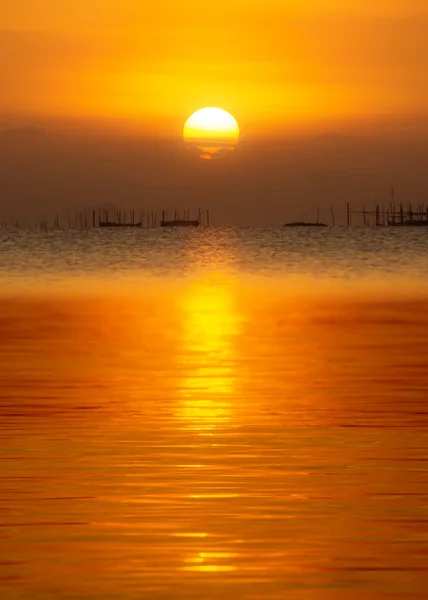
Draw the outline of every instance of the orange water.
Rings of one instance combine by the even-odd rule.
[[[155,282],[127,287],[73,285],[72,289],[4,290],[0,304],[0,587],[3,598],[54,599],[58,598],[241,599],[334,599],[427,598],[428,565],[428,293],[398,286],[381,290],[370,286],[295,286],[215,275],[175,283]]]

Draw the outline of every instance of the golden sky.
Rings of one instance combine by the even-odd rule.
[[[234,114],[242,128],[277,131],[291,123],[306,123],[329,117],[350,119],[383,114],[413,116],[426,113],[428,93],[428,4],[425,0],[351,1],[335,0],[290,2],[286,0],[218,0],[208,3],[192,0],[122,1],[90,0],[59,1],[55,0],[0,0],[0,73],[1,77],[0,114],[88,117],[140,120],[149,123],[152,133],[178,132],[189,115],[202,106],[220,106]]]

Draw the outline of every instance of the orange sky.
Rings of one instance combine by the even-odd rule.
[[[204,4],[197,0],[159,0],[150,3],[133,0],[109,3],[104,0],[76,0],[67,3],[54,0],[0,0],[1,10],[0,51],[0,71],[1,75],[0,114],[140,119],[151,124],[151,133],[179,132],[185,119],[195,110],[206,105],[223,107],[235,115],[243,129],[279,131],[291,123],[303,124],[325,118],[352,118],[380,114],[418,115],[426,112],[428,93],[428,3],[424,0],[391,0],[382,3],[365,0],[348,3],[338,0],[290,2],[286,0],[221,0]]]

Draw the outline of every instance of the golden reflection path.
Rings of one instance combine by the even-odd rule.
[[[179,553],[181,564],[177,566],[177,572],[191,576],[203,575],[218,578],[238,570],[235,558],[239,556],[232,544],[232,553],[224,532],[215,532],[214,523],[216,516],[229,501],[240,502],[240,492],[227,482],[221,469],[222,457],[217,443],[212,443],[214,434],[221,446],[224,442],[222,435],[228,435],[238,417],[239,388],[237,368],[239,350],[237,342],[242,330],[243,316],[239,308],[237,281],[218,272],[187,284],[180,292],[178,300],[178,311],[180,322],[178,343],[179,395],[176,417],[179,423],[178,428],[200,436],[194,450],[193,458],[187,465],[181,465],[180,476],[183,483],[183,494],[191,504],[195,529],[180,534],[201,543],[183,546]],[[218,478],[219,473],[223,474],[221,483]]]
[[[232,418],[233,406],[231,400],[235,393],[236,338],[239,334],[242,317],[238,309],[235,293],[235,283],[230,278],[220,275],[212,275],[189,285],[184,291],[179,301],[182,317],[182,330],[180,359],[183,376],[180,386],[181,401],[178,412],[179,418],[185,421],[193,430],[210,430]]]

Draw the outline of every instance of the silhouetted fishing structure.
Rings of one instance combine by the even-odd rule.
[[[381,205],[375,202],[373,210],[367,210],[364,204],[361,210],[352,210],[348,201],[347,206],[347,224],[349,228],[352,224],[352,215],[360,215],[363,226],[368,226],[373,225],[377,227],[428,227],[428,205],[421,203],[414,208],[410,202],[405,206],[402,202],[397,206],[395,200],[395,189],[392,185],[391,190],[391,200],[389,206]]]
[[[38,229],[46,231],[54,229],[69,229],[82,230],[100,228],[105,229],[112,228],[140,228],[149,229],[161,227],[197,227],[201,226],[210,227],[210,211],[206,210],[204,222],[202,210],[198,209],[197,218],[191,218],[191,209],[180,210],[175,208],[173,219],[168,219],[168,210],[162,210],[162,216],[160,220],[156,211],[139,209],[138,214],[134,209],[128,210],[112,208],[105,208],[76,210],[72,218],[68,209],[65,216],[61,219],[58,212],[51,221],[43,220],[38,223]],[[0,223],[0,229],[18,229],[27,227],[24,222],[15,221],[11,223],[4,221]]]
[[[140,209],[138,213],[134,210],[121,209],[111,206],[106,208],[76,210],[73,217],[67,209],[65,219],[56,213],[52,221],[42,220],[38,225],[38,229],[47,231],[53,229],[73,229],[82,230],[100,228],[104,229],[131,228],[140,228],[149,229],[161,227],[175,228],[204,226],[210,228],[210,210],[203,212],[198,208],[197,218],[192,218],[190,209],[181,210],[175,209],[169,219],[167,210],[162,210],[160,220],[156,211],[144,209]],[[402,202],[396,203],[394,186],[390,188],[391,199],[388,205],[382,204],[375,201],[372,208],[367,208],[364,203],[359,211],[352,208],[350,202],[346,202],[346,226],[387,227],[428,227],[428,204],[420,203],[414,206],[410,201],[406,205]],[[320,209],[318,205],[316,221],[294,221],[285,223],[282,227],[297,227],[324,228],[329,226],[320,220]],[[0,222],[0,229],[21,229],[26,227],[25,222],[17,220],[12,222]],[[331,224],[336,227],[336,220],[333,205],[330,205],[331,219]]]
[[[103,228],[109,227],[110,228],[118,228],[143,227],[144,223],[144,211],[140,211],[140,213],[138,221],[135,220],[135,211],[133,208],[128,214],[127,210],[113,210],[111,217],[108,209],[98,209],[98,227]],[[147,226],[155,226],[154,222],[156,217],[152,214],[148,214],[148,221]],[[95,213],[95,209],[93,212],[93,220],[92,225],[94,229],[97,226]]]
[[[168,227],[196,227],[201,225],[202,220],[201,218],[202,214],[199,209],[197,219],[192,219],[190,209],[186,209],[180,217],[180,211],[175,208],[174,218],[169,220],[168,217],[168,211],[162,210],[162,219],[158,221],[157,213],[152,211],[140,211],[138,222],[135,219],[135,211],[133,208],[128,214],[126,210],[122,212],[121,210],[114,212],[111,220],[109,210],[100,208],[98,218],[98,226],[103,228],[108,227],[114,228],[121,227],[138,227],[142,228]],[[207,210],[206,226],[210,226],[209,217],[209,210]],[[97,226],[94,216],[93,227]]]
[[[286,223],[282,226],[287,227],[327,227],[327,224],[320,222],[320,208],[318,205],[317,214],[317,221],[315,222],[311,222],[297,221]],[[334,223],[334,219],[333,208],[331,207],[333,219],[333,225]]]
[[[179,218],[179,214],[175,210],[174,219],[168,221],[167,215],[167,211],[162,211],[162,219],[160,222],[160,227],[196,227],[200,226],[201,220],[201,211],[199,210],[197,219],[190,219],[190,208],[185,213],[184,218]],[[209,226],[209,211],[207,211],[207,226]]]
[[[365,204],[358,210],[352,209],[350,202],[346,202],[346,226],[387,227],[428,227],[428,204],[420,203],[415,206],[409,201],[406,205],[402,202],[396,203],[394,186],[390,187],[391,200],[388,205],[378,203],[375,201],[372,209],[367,209]],[[318,206],[316,221],[294,221],[283,224],[283,227],[327,227],[328,225],[320,221],[320,207]],[[336,220],[333,205],[330,205],[332,226],[336,226]],[[355,217],[359,217],[356,223]]]
[[[164,221],[163,220],[159,223],[161,227],[196,227],[200,225],[199,221],[197,220],[182,220],[176,219],[178,220]]]

